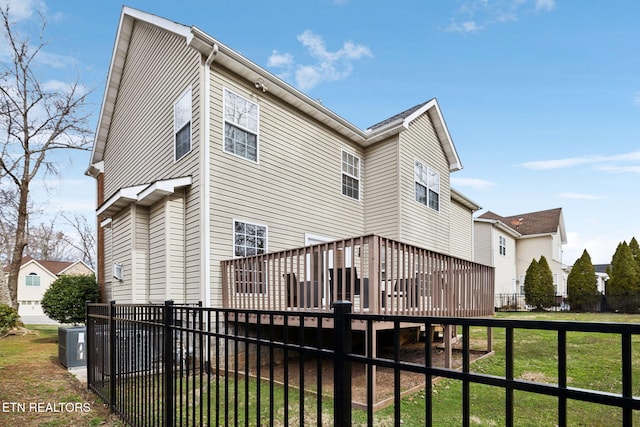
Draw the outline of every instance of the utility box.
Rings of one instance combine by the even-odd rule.
[[[60,363],[67,368],[83,366],[86,366],[86,327],[82,326],[73,326],[75,327],[59,328],[58,341],[58,358]]]

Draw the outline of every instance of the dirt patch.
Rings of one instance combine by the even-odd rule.
[[[317,359],[304,361],[301,373],[301,363],[299,358],[289,358],[288,363],[288,379],[285,381],[285,369],[283,364],[274,367],[274,380],[300,389],[302,377],[304,389],[315,392],[318,388],[317,371],[321,369],[321,387],[323,396],[333,396],[333,364],[331,360],[323,360],[320,367]],[[376,370],[375,405],[380,404],[394,396],[395,384],[395,369],[386,367],[378,367]],[[367,374],[365,365],[356,363],[352,367],[352,391],[353,401],[364,404],[367,402]],[[399,361],[425,366],[425,342],[420,342],[402,344],[399,354]],[[419,390],[424,388],[426,379],[424,374],[405,371],[400,371],[400,393]],[[432,366],[445,368],[445,350],[435,345],[431,350]],[[452,369],[459,369],[462,365],[462,352],[454,346],[452,353]],[[378,357],[393,361],[395,356],[393,347],[384,347],[379,350]],[[471,362],[487,354],[487,351],[470,350]]]

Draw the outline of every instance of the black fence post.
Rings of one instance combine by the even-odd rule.
[[[173,370],[174,361],[172,325],[173,327],[173,300],[165,301],[163,312],[164,324],[163,334],[164,340],[164,353],[163,357],[164,367],[164,377],[163,420],[163,426],[174,426],[174,393]]]
[[[113,412],[116,410],[116,375],[117,371],[116,366],[116,323],[115,319],[116,313],[116,301],[111,299],[109,307],[109,379],[109,399],[110,411]]]
[[[94,325],[90,321],[89,304],[92,302],[89,300],[85,300],[85,317],[86,339],[86,346],[85,350],[86,358],[87,382],[87,388],[93,384],[92,371],[93,360],[92,356],[94,345]]]
[[[352,363],[345,356],[352,352],[352,328],[351,321],[347,316],[352,311],[352,303],[349,301],[337,301],[334,305],[334,396],[334,426],[351,426],[352,414],[351,415],[352,395]]]

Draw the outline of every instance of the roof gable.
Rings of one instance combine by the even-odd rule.
[[[365,130],[360,129],[282,80],[218,41],[196,27],[183,25],[160,17],[125,6],[122,11],[115,41],[104,95],[97,126],[95,141],[87,174],[96,175],[100,173],[103,167],[101,163],[119,88],[126,56],[135,22],[140,21],[156,26],[184,38],[186,45],[198,51],[207,58],[206,64],[214,62],[230,70],[234,73],[284,101],[293,107],[309,115],[355,143],[365,147],[404,130],[418,117],[424,114],[428,114],[433,123],[446,155],[451,171],[463,169],[438,105],[435,99],[422,103]]]
[[[493,212],[488,211],[479,216],[480,219],[496,220],[500,222],[524,236],[529,236],[560,233],[562,243],[566,243],[566,234],[562,212],[562,207],[546,210],[503,217]]]
[[[457,171],[463,168],[452,139],[450,135],[437,100],[434,98],[426,102],[417,105],[376,124],[369,128],[367,132],[383,134],[385,130],[394,130],[397,132],[408,129],[412,122],[426,113],[432,122],[439,140],[441,144],[448,162],[450,171]],[[372,142],[380,138],[373,137]]]

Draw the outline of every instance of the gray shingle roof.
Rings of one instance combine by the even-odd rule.
[[[402,120],[408,117],[416,111],[432,100],[424,102],[408,109],[402,112],[380,122],[375,124],[368,129],[373,130],[381,127],[399,120]]]

